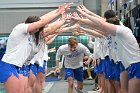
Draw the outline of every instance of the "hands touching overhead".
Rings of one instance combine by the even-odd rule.
[[[66,3],[64,4],[59,6],[58,11],[61,15],[61,17],[57,20],[47,25],[44,29],[44,36],[47,37],[50,35],[55,34],[55,35],[59,35],[59,34],[69,30],[72,30],[78,33],[83,33],[85,32],[80,30],[80,25],[86,22],[92,22],[85,16],[89,14],[90,15],[96,16],[96,14],[95,14],[89,10],[83,5],[81,5],[77,6],[76,11],[77,9],[78,13],[76,12],[71,13],[71,12],[68,13],[65,11],[69,10],[73,3]]]

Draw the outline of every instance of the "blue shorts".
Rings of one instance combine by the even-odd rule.
[[[0,59],[0,82],[3,83],[7,81],[9,77],[13,74],[14,75],[18,78],[19,78],[18,72],[16,66],[2,61]]]
[[[35,76],[37,77],[38,73],[41,72],[44,74],[45,74],[46,70],[46,63],[48,62],[44,61],[43,67],[42,67],[35,63],[36,64],[32,64],[31,63],[30,68]]]
[[[139,79],[140,79],[140,62],[136,62],[138,63],[134,63],[129,66],[128,71],[128,75],[129,79],[131,79],[135,77]]]
[[[105,59],[105,75],[106,79],[110,80],[113,79],[114,75],[113,77],[113,68],[114,64],[112,60],[111,62],[109,56],[106,56]]]
[[[39,65],[35,63],[36,64],[31,64],[30,67],[30,71],[31,69],[33,73],[37,78],[38,73],[38,69]]]
[[[96,66],[94,66],[94,73],[98,74],[98,68],[97,59],[96,62]]]
[[[105,68],[105,59],[101,59],[102,65],[102,72],[104,72]]]
[[[103,70],[104,72],[104,60],[100,60],[100,63],[98,65],[98,73],[99,75],[102,74]]]
[[[118,61],[120,62],[116,62],[114,65],[114,71],[113,69],[114,75],[114,80],[119,81],[120,81],[120,77],[121,71],[122,73],[125,69],[124,64],[123,66],[122,62]]]
[[[95,66],[94,67],[94,73],[98,73],[98,69],[97,65]]]
[[[69,68],[65,68],[65,78],[68,79],[66,78],[71,77],[77,80],[78,81],[83,82],[83,67],[79,67],[81,68],[73,69]]]
[[[44,62],[43,67],[38,66],[40,67],[38,67],[38,72],[42,72],[44,75],[46,72],[46,63],[47,63],[44,59]]]
[[[17,68],[17,70],[19,74],[23,74],[23,76],[27,76],[27,78],[30,74],[30,66],[26,66],[24,65],[21,67]]]

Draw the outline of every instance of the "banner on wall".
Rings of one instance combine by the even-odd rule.
[[[108,5],[110,5],[116,1],[117,0],[109,0],[108,3]]]
[[[125,3],[129,3],[133,2],[133,0],[125,0]]]
[[[116,0],[108,0],[108,7],[109,7],[113,6],[111,5],[114,4]]]
[[[0,0],[0,8],[25,8],[32,7],[30,8],[36,7],[34,8],[39,7],[57,7],[62,4],[64,3],[68,3],[73,2],[74,3],[73,6],[76,6],[80,4],[83,4],[83,0]]]

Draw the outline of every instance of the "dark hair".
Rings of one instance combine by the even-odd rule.
[[[104,17],[107,19],[111,18],[116,16],[115,12],[112,10],[108,10],[104,13]]]
[[[40,17],[36,16],[30,16],[26,19],[25,24],[30,23],[36,22],[40,20]],[[36,45],[38,45],[39,39],[39,34],[41,30],[42,32],[43,27],[42,27],[38,30],[40,31],[38,31],[34,34],[36,39],[35,43],[36,41]]]
[[[106,22],[117,25],[120,25],[120,19],[119,21],[118,17],[114,17],[107,19]]]
[[[68,45],[73,46],[76,44],[78,44],[78,39],[74,37],[72,37],[68,39]]]
[[[30,16],[26,19],[25,24],[27,23],[31,23],[36,22],[40,20],[40,17],[36,16]]]

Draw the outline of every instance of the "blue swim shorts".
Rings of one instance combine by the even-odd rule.
[[[121,71],[122,73],[125,69],[125,68],[121,61],[117,62],[114,64],[114,71],[113,69],[114,73],[114,80],[119,81],[120,81],[120,77]]]
[[[14,75],[18,78],[19,78],[18,73],[16,66],[2,61],[0,59],[0,82],[3,83],[7,81],[9,77],[13,74]]]
[[[128,75],[129,79],[131,79],[135,77],[139,79],[140,79],[140,62],[136,62],[138,63],[134,63],[129,66],[127,70],[128,70]]]
[[[83,82],[83,67],[79,67],[81,68],[73,69],[69,68],[65,68],[65,78],[68,79],[66,78],[71,77],[77,80],[78,81]]]
[[[38,72],[42,72],[44,75],[46,72],[46,64],[47,66],[46,62],[47,63],[44,59],[43,67],[39,66],[38,68]]]
[[[106,56],[105,59],[105,75],[106,79],[110,80],[113,79],[114,75],[113,77],[113,70],[114,62],[111,60],[110,60],[109,56]]]

